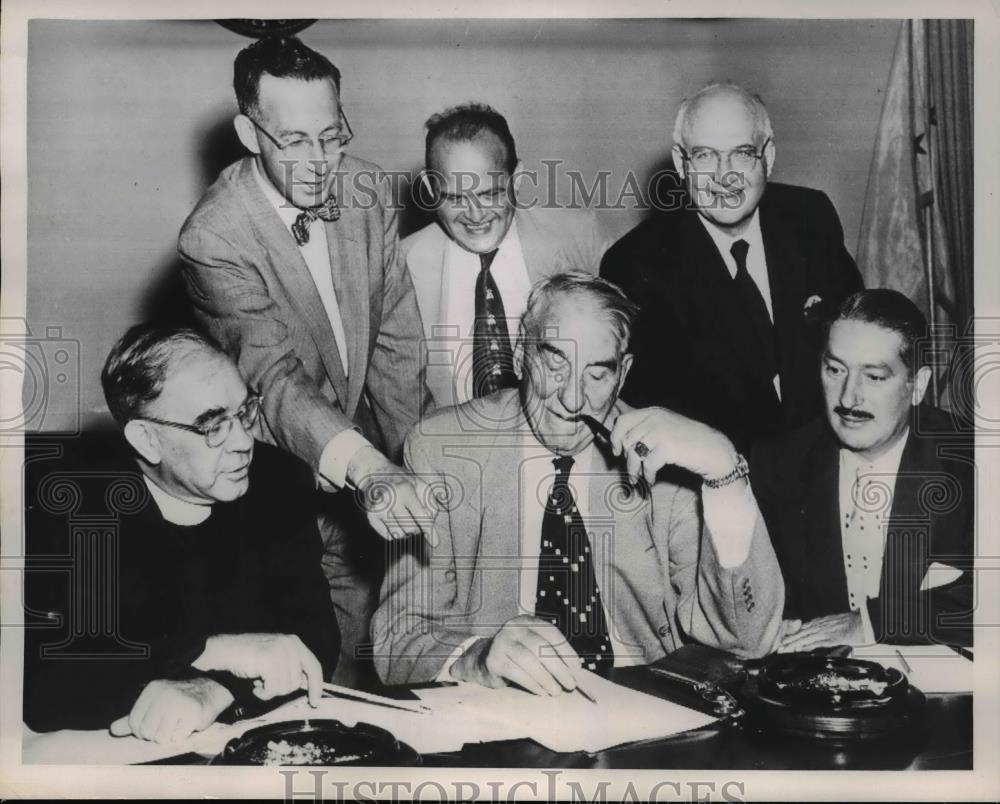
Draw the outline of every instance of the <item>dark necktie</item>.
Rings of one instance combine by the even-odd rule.
[[[584,667],[604,675],[614,666],[614,656],[600,594],[594,571],[591,548],[585,524],[575,502],[568,480],[574,459],[567,456],[554,459],[556,474],[547,501],[541,529],[541,544],[536,592],[536,616],[548,620],[557,626],[584,662]]]
[[[734,242],[731,247],[731,253],[735,261],[737,270],[733,282],[740,295],[760,345],[760,352],[763,365],[769,379],[773,378],[777,373],[778,369],[774,338],[774,330],[765,302],[758,286],[750,276],[747,269],[747,259],[749,245],[745,240],[741,239]]]
[[[326,202],[320,207],[302,210],[292,225],[292,232],[298,245],[303,246],[309,242],[309,227],[317,218],[326,221],[335,221],[340,218],[341,212],[335,196],[331,193]]]
[[[473,397],[483,397],[504,388],[517,386],[517,380],[514,370],[512,349],[509,337],[504,308],[497,286],[490,273],[490,267],[497,251],[479,254],[481,268],[475,289],[475,316],[473,338]]]

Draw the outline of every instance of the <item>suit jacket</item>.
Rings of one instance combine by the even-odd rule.
[[[601,275],[621,286],[641,310],[631,341],[635,359],[622,397],[636,406],[661,405],[707,423],[723,432],[745,453],[757,437],[804,423],[823,410],[816,366],[821,313],[862,287],[861,276],[844,246],[841,225],[829,198],[819,191],[769,182],[758,208],[771,291],[781,390],[780,403],[753,337],[750,319],[720,253],[686,196],[682,206],[659,214],[630,231],[609,250],[602,261]]]
[[[580,271],[596,275],[603,254],[610,243],[592,213],[574,209],[532,207],[516,210],[515,221],[527,272],[532,284],[554,274],[567,271]],[[437,223],[432,223],[402,240],[401,247],[406,265],[414,286],[429,351],[438,354],[448,352],[456,356],[461,344],[450,337],[443,337],[434,329],[446,323],[444,306],[447,298],[446,279],[446,257],[450,241],[448,236]],[[432,357],[428,361],[426,379],[437,407],[455,404],[453,363]],[[511,338],[516,337],[516,331],[511,331]]]
[[[514,388],[434,414],[407,438],[406,465],[431,483],[446,504],[434,521],[433,546],[423,541],[396,546],[400,553],[387,571],[373,626],[376,669],[387,684],[432,680],[453,651],[471,637],[490,637],[509,619],[523,613],[519,604],[521,560],[518,463],[525,445],[534,443]],[[595,570],[609,614],[609,623],[622,643],[638,646],[649,663],[687,642],[703,643],[753,657],[768,652],[776,635],[783,601],[780,573],[762,521],[758,516],[748,557],[738,568],[722,569],[701,518],[698,494],[664,479],[654,484],[649,503],[631,491],[619,466],[611,466],[598,457],[590,481],[588,524]]]
[[[321,543],[316,522],[313,474],[301,461],[274,447],[258,442],[250,470],[248,492],[236,500],[215,504],[207,521],[193,526],[172,525],[162,517],[127,446],[103,438],[71,457],[48,460],[59,452],[41,449],[26,471],[26,524],[24,721],[35,731],[103,728],[128,712],[146,684],[157,679],[178,680],[208,675],[191,667],[211,635],[223,633],[295,633],[314,652],[329,679],[338,657],[339,633],[328,586],[320,568]],[[220,673],[214,677],[233,692],[238,706],[254,705],[251,682]]]
[[[876,639],[893,643],[941,642],[971,645],[975,498],[974,456],[971,438],[957,436],[942,411],[923,405],[916,410],[901,458],[888,522],[879,596],[868,601],[868,609]],[[786,616],[805,619],[849,611],[839,511],[839,444],[825,420],[818,420],[774,440],[757,445],[752,458],[751,478],[756,497],[766,521],[786,582]],[[924,591],[918,591],[930,565],[935,561],[965,571],[955,582]]]
[[[418,419],[428,397],[420,372],[419,347],[421,325],[411,282],[398,256],[396,218],[386,182],[378,166],[345,155],[339,197],[342,214],[338,221],[325,223],[334,285],[346,336],[350,377],[346,377],[329,319],[299,247],[258,184],[250,156],[224,169],[188,218],[180,232],[179,251],[184,263],[183,276],[198,319],[236,360],[245,378],[264,393],[263,408],[272,439],[317,469],[323,447],[336,434],[357,424],[371,441],[398,460],[404,435]]]

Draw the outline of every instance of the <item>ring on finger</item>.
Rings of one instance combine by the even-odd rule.
[[[634,446],[634,450],[640,458],[644,458],[648,456],[650,452],[650,450],[646,444],[642,441],[638,441]]]

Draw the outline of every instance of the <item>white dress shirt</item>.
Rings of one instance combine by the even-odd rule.
[[[316,219],[309,227],[309,241],[299,247],[331,324],[345,376],[349,374],[349,365],[345,330],[335,291],[324,222]],[[319,463],[319,473],[327,483],[324,488],[329,490],[329,484],[338,489],[346,484],[347,467],[357,450],[371,444],[356,429],[346,429],[329,440],[322,452]],[[257,161],[253,160],[254,174],[263,192],[289,231],[301,211],[282,196],[260,172]]]
[[[442,284],[444,297],[441,309],[444,320],[434,326],[434,338],[454,338],[460,342],[454,352],[456,358],[452,367],[456,405],[472,399],[472,342],[475,314],[475,290],[481,267],[479,255],[466,250],[453,241],[449,241],[444,257]],[[504,309],[512,349],[517,337],[519,321],[525,309],[531,285],[518,234],[515,218],[499,246],[490,268],[490,273],[499,290]]]
[[[865,601],[879,595],[887,526],[891,511],[898,469],[907,438],[907,430],[889,450],[873,462],[869,462],[856,453],[842,447],[839,458],[839,505],[844,567],[847,580],[849,607],[860,611],[866,642],[876,641]]]
[[[700,215],[697,216],[715,244],[732,278],[735,278],[737,270],[736,262],[731,252],[731,248],[736,241],[743,240],[748,243],[747,261],[747,272],[756,285],[763,299],[772,323],[774,319],[773,306],[765,253],[760,226],[759,209],[754,211],[746,230],[735,238]],[[779,400],[781,399],[780,378],[776,373],[773,381]]]

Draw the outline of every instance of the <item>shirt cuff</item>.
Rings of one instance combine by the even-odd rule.
[[[330,439],[321,453],[319,464],[320,486],[324,491],[336,491],[347,485],[347,468],[356,452],[363,447],[372,446],[370,442],[355,429],[346,429]]]
[[[864,642],[861,644],[876,644],[876,640],[868,609],[866,600],[858,609],[861,616]]]
[[[453,665],[464,653],[469,647],[482,637],[474,636],[467,639],[455,649],[442,666],[434,680],[436,682],[442,682],[453,681],[450,673]]]
[[[716,489],[702,486],[702,499],[705,525],[709,532],[722,568],[731,569],[742,564],[748,557],[755,528],[760,514],[749,483],[743,485],[742,490],[735,486],[728,486]]]

